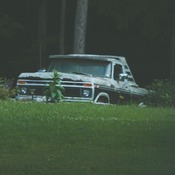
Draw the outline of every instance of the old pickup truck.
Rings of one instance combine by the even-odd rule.
[[[18,78],[17,83],[18,93],[16,97],[17,100],[25,100],[46,101],[46,96],[43,95],[43,89],[49,85],[49,83],[53,81],[53,70],[57,70],[60,76],[61,80],[61,86],[65,88],[64,95],[64,99],[61,101],[102,103],[109,104],[117,104],[125,102],[131,100],[136,100],[141,99],[149,92],[145,89],[140,87],[136,83],[129,67],[126,61],[125,57],[119,56],[104,55],[82,54],[70,54],[66,55],[50,55],[50,64],[45,71],[40,71],[32,73],[21,73]]]

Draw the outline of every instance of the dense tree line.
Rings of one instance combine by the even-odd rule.
[[[172,0],[163,1],[155,0],[151,1],[127,0],[95,0],[91,1],[85,0],[37,0],[18,0],[14,1],[6,0],[2,0],[0,6],[0,41],[2,46],[0,55],[2,60],[4,59],[5,64],[12,64],[9,66],[0,66],[2,74],[7,72],[7,67],[14,71],[14,76],[21,71],[31,71],[35,70],[41,66],[47,64],[47,54],[79,53],[86,53],[109,54],[122,55],[126,56],[139,80],[144,82],[140,74],[147,74],[149,80],[156,78],[170,78],[175,81],[174,71],[175,67],[174,63],[175,57],[174,50],[175,36],[173,27],[174,5]],[[82,9],[84,3],[84,11]]]

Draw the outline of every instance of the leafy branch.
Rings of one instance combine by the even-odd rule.
[[[52,102],[57,102],[64,98],[63,91],[64,93],[64,87],[62,87],[61,82],[60,76],[56,70],[53,70],[53,81],[49,83],[49,86],[45,88],[44,92],[44,96],[45,94],[48,102],[49,98],[50,98]]]

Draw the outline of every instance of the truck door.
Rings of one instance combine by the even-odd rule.
[[[120,89],[118,89],[123,97],[129,96],[130,98],[130,94],[131,92],[128,84],[127,75],[125,72],[123,67],[122,64],[117,63],[117,64],[114,65],[114,76],[113,74],[114,79],[116,82],[119,88]]]

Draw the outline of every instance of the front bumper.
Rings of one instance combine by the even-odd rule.
[[[46,96],[32,95],[34,96],[30,95],[18,95],[17,97],[16,95],[16,100],[19,101],[28,101],[43,102],[48,102],[52,100],[46,98]],[[66,98],[59,100],[62,102],[92,102],[93,100],[92,98],[88,98],[72,97],[64,97]]]

